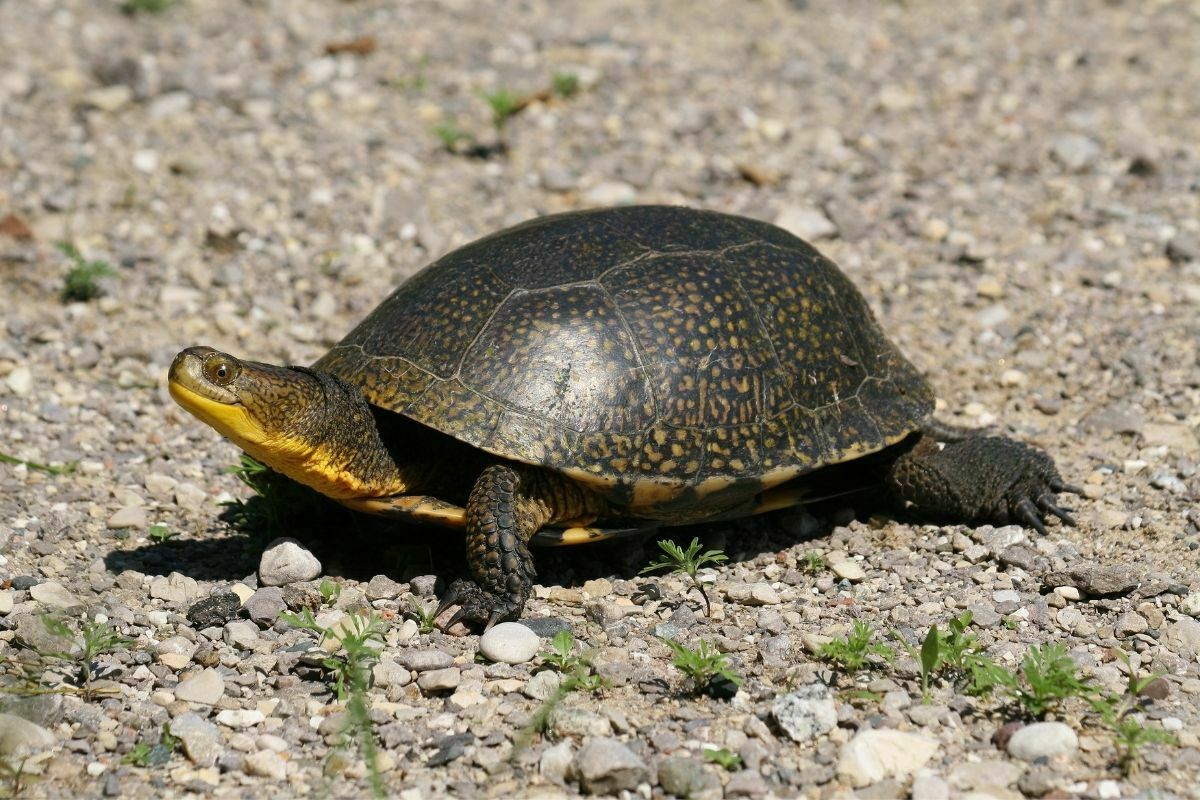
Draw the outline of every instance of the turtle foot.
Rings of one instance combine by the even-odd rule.
[[[474,580],[464,579],[457,579],[447,590],[437,609],[436,616],[452,606],[459,606],[458,610],[452,615],[442,628],[447,631],[459,622],[483,623],[486,631],[499,622],[514,620],[518,619],[523,609],[524,602],[517,602],[512,598],[492,593],[482,589]]]

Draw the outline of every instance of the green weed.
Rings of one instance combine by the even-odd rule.
[[[482,97],[487,101],[492,113],[492,122],[497,131],[501,130],[511,118],[524,108],[525,102],[521,96],[506,88],[501,88],[494,91],[482,93]]]
[[[725,748],[705,748],[702,752],[703,756],[706,760],[717,764],[727,771],[738,771],[742,766],[742,758],[737,754],[732,752]]]
[[[674,640],[665,638],[661,640],[674,652],[673,665],[692,681],[692,692],[708,694],[715,697],[728,697],[733,695],[742,683],[742,679],[730,666],[726,655],[720,652],[705,640],[700,640],[696,649],[689,648]]]
[[[804,557],[803,570],[811,574],[816,574],[824,571],[827,567],[825,560],[819,552],[815,551],[808,551]]]
[[[122,763],[140,767],[148,767],[157,766],[167,763],[171,757],[179,748],[181,743],[178,737],[173,736],[170,732],[169,725],[164,725],[156,743],[140,742],[128,753],[122,759]]]
[[[569,98],[577,94],[580,88],[580,78],[574,73],[563,71],[556,71],[552,77],[552,89],[554,94],[564,99]]]
[[[116,276],[117,272],[104,260],[87,260],[71,242],[63,241],[58,243],[58,248],[69,263],[70,267],[65,277],[61,297],[64,302],[78,301],[84,302],[97,298],[103,293],[98,281],[103,278]]]
[[[178,535],[170,530],[167,526],[160,524],[154,524],[149,529],[147,535],[150,540],[158,544],[163,544]]]
[[[642,575],[665,569],[673,573],[678,572],[687,576],[704,601],[707,616],[711,617],[711,605],[702,581],[698,577],[698,570],[707,565],[718,565],[728,560],[726,554],[719,550],[700,551],[702,547],[698,538],[693,538],[686,550],[670,540],[659,540],[658,545],[665,555],[660,557],[639,572]]]
[[[318,591],[324,604],[329,607],[333,607],[341,596],[343,588],[342,584],[337,582],[326,579],[322,579],[318,586]]]
[[[153,14],[163,13],[179,3],[181,0],[124,0],[122,7],[123,11],[128,14],[146,13]]]
[[[816,653],[817,658],[832,664],[845,672],[853,674],[867,666],[872,655],[890,663],[894,660],[895,653],[892,647],[878,643],[871,643],[875,633],[868,624],[860,620],[854,620],[851,633],[843,639],[835,639],[821,646]]]
[[[73,461],[59,466],[43,464],[38,462],[21,459],[15,457],[4,453],[0,453],[0,463],[5,463],[15,465],[23,465],[27,468],[53,475],[58,475],[71,474],[77,469],[78,463]]]
[[[431,633],[435,628],[435,615],[434,611],[427,608],[414,597],[410,599],[410,615],[418,624],[419,633],[424,634]]]
[[[108,624],[85,619],[81,624],[81,633],[77,636],[66,623],[50,615],[43,615],[41,619],[47,631],[65,643],[66,647],[62,651],[40,652],[41,657],[74,665],[78,692],[85,701],[90,701],[95,693],[91,682],[95,679],[96,660],[99,656],[112,652],[129,644],[131,640],[122,637]],[[80,653],[74,652],[77,647]]]

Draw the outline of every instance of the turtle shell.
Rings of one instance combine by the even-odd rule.
[[[574,212],[535,219],[463,246],[412,276],[315,365],[361,387],[369,401],[500,457],[560,470],[646,517],[679,518],[683,509],[699,509],[698,516],[822,466],[874,452],[905,437],[930,415],[934,399],[928,383],[886,338],[864,298],[837,266],[803,241],[775,226],[745,218],[684,208],[647,206]]]

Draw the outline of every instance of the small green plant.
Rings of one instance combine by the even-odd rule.
[[[482,92],[483,97],[491,108],[493,124],[497,131],[501,130],[510,119],[523,109],[525,103],[521,96],[506,88],[501,88],[491,92]]]
[[[1019,673],[1015,674],[1002,669],[992,670],[992,676],[997,679],[996,688],[1006,693],[1010,699],[1020,705],[1028,716],[1040,719],[1064,700],[1074,697],[1088,699],[1095,696],[1095,689],[1082,681],[1078,676],[1078,668],[1061,643],[1052,643],[1039,647],[1031,647],[1023,659]]]
[[[20,797],[29,786],[43,779],[39,776],[25,772],[26,760],[22,759],[14,765],[5,759],[0,758],[0,798],[7,800]]]
[[[1090,703],[1093,710],[1110,731],[1118,753],[1121,770],[1125,776],[1132,777],[1140,772],[1142,749],[1149,744],[1162,744],[1179,745],[1176,737],[1168,731],[1155,727],[1149,727],[1137,716],[1132,713],[1140,707],[1140,696],[1148,685],[1162,676],[1155,673],[1140,676],[1126,653],[1118,650],[1118,655],[1124,663],[1129,675],[1125,693],[1120,696],[1109,695],[1091,698]]]
[[[825,570],[827,565],[824,559],[818,551],[809,551],[805,555],[803,569],[810,574],[816,574]]]
[[[246,499],[239,498],[225,503],[224,518],[238,529],[268,536],[277,536],[293,532],[295,520],[308,520],[326,513],[330,505],[322,497],[306,487],[272,470],[248,455],[242,453],[237,464],[226,470],[254,492],[254,496]]]
[[[698,577],[698,570],[707,565],[718,565],[728,560],[726,554],[719,550],[702,551],[702,547],[698,538],[693,538],[686,550],[670,540],[659,540],[658,545],[665,555],[659,558],[640,571],[642,575],[664,569],[685,574],[703,599],[707,616],[711,616],[711,605],[702,581]]]
[[[577,94],[580,88],[580,79],[575,73],[564,71],[556,71],[552,77],[552,88],[554,94],[564,99],[569,98]]]
[[[342,593],[343,587],[340,583],[326,579],[322,579],[318,586],[318,591],[325,605],[331,607],[336,604]]]
[[[155,14],[164,12],[178,4],[179,0],[123,0],[122,9],[128,14],[146,13]]]
[[[169,725],[165,725],[162,730],[156,743],[140,742],[128,753],[122,759],[123,763],[141,767],[148,767],[157,766],[167,763],[180,746],[180,740],[170,733]]]
[[[155,524],[150,527],[147,535],[150,540],[158,544],[164,543],[175,537],[177,534],[164,525],[160,524]]]
[[[947,632],[942,632],[936,624],[928,631],[919,650],[911,645],[896,630],[891,633],[900,641],[919,666],[923,700],[927,705],[930,701],[930,683],[935,675],[948,672],[963,675],[968,673],[974,660],[984,658],[979,654],[977,637],[966,632],[972,621],[972,613],[968,611],[949,622]]]
[[[736,688],[741,686],[743,680],[730,666],[726,655],[720,652],[707,641],[701,639],[694,650],[674,640],[665,638],[661,640],[675,653],[673,665],[692,681],[692,690],[696,693],[704,693],[716,696],[725,696],[736,693]],[[729,692],[730,686],[735,691]]]
[[[15,457],[4,453],[0,453],[0,463],[5,463],[15,465],[23,465],[27,468],[53,475],[60,475],[73,473],[77,469],[78,463],[73,461],[60,466],[48,465],[33,461],[21,459]]]
[[[552,642],[552,652],[541,653],[544,664],[556,667],[563,676],[555,690],[536,710],[528,723],[519,731],[514,739],[514,756],[529,747],[535,735],[547,733],[554,712],[570,694],[577,691],[592,693],[598,692],[610,686],[608,680],[593,671],[590,654],[586,652],[581,655],[574,654],[574,638],[570,631],[564,630],[556,634]]]
[[[860,620],[854,620],[850,634],[843,639],[835,639],[821,646],[816,653],[817,658],[830,663],[848,673],[856,673],[868,665],[870,657],[874,656],[891,663],[896,655],[892,647],[879,643],[871,643],[875,633],[868,624]]]
[[[410,613],[417,623],[419,633],[424,634],[431,633],[435,628],[435,621],[436,619],[434,611],[429,609],[414,597],[410,599]]]
[[[98,297],[103,293],[98,281],[106,277],[115,277],[118,273],[104,260],[87,260],[72,243],[64,241],[58,243],[58,248],[71,265],[65,277],[61,297],[64,302],[78,301],[85,302]]]
[[[280,618],[292,626],[318,633],[322,641],[331,640],[337,642],[341,655],[335,654],[323,659],[323,666],[334,675],[334,691],[339,702],[345,703],[346,720],[341,732],[340,746],[357,745],[366,766],[373,796],[377,798],[387,797],[386,789],[378,763],[378,740],[374,725],[369,715],[369,699],[367,695],[373,680],[373,668],[378,662],[386,631],[386,623],[375,613],[348,616],[335,627],[325,627],[316,622],[311,610],[306,609],[299,613],[283,613]]]
[[[434,126],[433,131],[441,143],[444,149],[453,153],[458,151],[459,146],[469,142],[473,139],[468,133],[464,131],[453,121],[445,121]]]
[[[742,765],[742,758],[737,754],[732,752],[725,748],[706,748],[702,750],[703,756],[706,760],[717,764],[727,771],[735,771],[740,769]]]
[[[555,667],[559,672],[568,673],[574,671],[583,661],[582,657],[573,653],[574,647],[574,638],[570,630],[562,630],[557,633],[552,641],[552,651],[541,654],[543,662]]]
[[[40,653],[44,658],[74,664],[76,668],[77,689],[84,701],[91,701],[94,691],[92,683],[95,677],[96,661],[98,657],[129,644],[130,640],[120,636],[109,624],[85,620],[81,623],[81,633],[78,637],[64,622],[50,615],[43,615],[41,619],[46,630],[52,635],[68,645],[64,650]],[[77,648],[81,651],[77,654],[73,651]]]

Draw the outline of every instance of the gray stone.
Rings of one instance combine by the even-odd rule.
[[[59,583],[51,580],[32,587],[29,591],[30,597],[41,604],[52,608],[64,610],[78,610],[84,607],[83,601]]]
[[[512,664],[518,664],[528,662],[538,653],[540,646],[539,636],[527,627],[515,622],[504,622],[494,626],[483,634],[479,641],[479,651],[491,661]]]
[[[371,601],[397,598],[405,589],[404,585],[397,582],[383,574],[372,577],[365,588],[365,596]]]
[[[1073,755],[1078,748],[1078,739],[1074,731],[1062,722],[1038,722],[1026,726],[1013,733],[1007,744],[1006,750],[1010,756],[1030,763],[1044,757],[1048,758]]]
[[[1166,245],[1165,252],[1170,261],[1177,263],[1200,261],[1200,237],[1187,233],[1178,233],[1171,238]]]
[[[421,690],[427,694],[450,691],[458,687],[461,681],[461,671],[456,667],[452,667],[423,672],[418,679],[417,683]]]
[[[146,508],[131,506],[119,509],[108,518],[107,525],[108,529],[128,529],[132,528],[143,529],[147,527],[148,521],[148,514]]]
[[[549,669],[545,669],[532,676],[526,683],[522,690],[523,694],[532,699],[542,701],[553,695],[563,680],[563,676],[559,673]]]
[[[174,718],[170,724],[171,734],[181,740],[186,757],[199,767],[212,767],[222,752],[219,730],[216,726],[194,713],[188,712]]]
[[[182,681],[175,688],[174,693],[177,699],[192,703],[214,706],[224,694],[225,687],[223,678],[215,669],[206,668]]]
[[[0,759],[11,764],[18,763],[26,758],[54,747],[57,743],[57,738],[52,732],[35,723],[18,716],[6,713],[0,713]]]
[[[589,794],[614,795],[624,790],[633,791],[639,784],[649,780],[649,769],[643,761],[620,741],[605,737],[599,737],[589,740],[577,753],[573,763],[573,772],[578,778],[584,792]]]
[[[298,541],[292,538],[284,537],[271,542],[261,556],[259,571],[260,582],[265,586],[281,586],[316,579],[321,573],[321,562]]]
[[[582,738],[592,736],[610,736],[613,732],[613,727],[610,719],[587,709],[573,706],[560,706],[554,709],[551,716],[551,725],[554,732],[559,736],[574,736]]]
[[[735,773],[729,780],[725,787],[725,797],[730,798],[761,798],[767,796],[769,788],[762,776],[756,769],[747,768]]]
[[[1086,136],[1071,133],[1057,136],[1052,143],[1051,152],[1055,159],[1068,170],[1076,172],[1083,171],[1091,166],[1102,153],[1100,145]]]
[[[242,604],[240,597],[234,592],[218,592],[195,603],[188,608],[186,615],[189,622],[197,628],[202,629],[208,627],[223,625],[236,616]]]
[[[547,779],[558,784],[565,783],[574,755],[573,747],[569,740],[563,740],[557,744],[544,750],[539,759],[538,769],[540,774]]]
[[[391,686],[403,687],[412,682],[412,673],[392,659],[386,657],[373,667],[373,673],[375,685],[385,689]]]
[[[287,607],[283,597],[283,592],[281,588],[276,586],[266,586],[259,589],[245,602],[244,607],[250,619],[261,626],[268,627],[273,625],[281,613],[285,611]]]
[[[608,207],[634,204],[637,199],[637,189],[628,183],[617,181],[604,181],[587,190],[583,195],[584,206],[599,207]]]
[[[719,779],[699,760],[686,756],[671,756],[658,763],[657,774],[659,784],[668,795],[691,800],[701,800],[708,798],[719,800],[723,795]]]
[[[933,758],[939,747],[936,741],[918,734],[892,730],[865,729],[861,731],[843,747],[837,766],[837,773],[857,788],[878,782],[890,777],[903,779],[913,774]]]
[[[271,750],[262,750],[246,756],[244,764],[245,772],[250,775],[255,775],[272,779],[278,781],[286,780],[287,774],[287,762],[277,753]]]
[[[399,652],[396,656],[396,662],[407,669],[416,672],[423,672],[450,668],[454,663],[454,658],[450,654],[440,650],[428,649],[426,650],[408,650]]]
[[[952,768],[947,777],[950,785],[958,790],[968,790],[985,791],[991,789],[1003,789],[1016,783],[1024,771],[1024,766],[1007,761],[995,760],[963,762]]]
[[[1165,634],[1168,643],[1175,652],[1188,656],[1200,655],[1200,622],[1191,617],[1182,617],[1167,626]]]
[[[805,206],[786,206],[779,211],[773,223],[803,240],[810,241],[833,238],[839,232],[836,226],[821,209]]]
[[[812,683],[779,698],[774,703],[771,710],[772,718],[782,731],[795,742],[806,742],[833,729],[837,723],[837,713],[836,704],[827,686],[822,683]]]
[[[1105,565],[1089,562],[1075,564],[1065,570],[1049,573],[1043,577],[1043,584],[1050,588],[1065,586],[1074,587],[1092,596],[1120,595],[1128,592],[1137,587],[1141,579],[1139,570],[1129,565]]]
[[[253,622],[237,620],[227,623],[224,628],[223,639],[227,644],[243,650],[253,650],[260,644],[259,629]]]
[[[950,788],[947,782],[935,774],[920,774],[914,778],[911,789],[911,800],[950,800]]]
[[[1114,632],[1117,637],[1126,637],[1145,632],[1149,626],[1146,618],[1136,612],[1131,611],[1121,614],[1114,623]]]
[[[176,504],[181,508],[196,509],[200,508],[208,498],[207,493],[200,487],[193,483],[187,482],[181,482],[174,488],[174,496]]]
[[[1195,592],[1186,596],[1180,603],[1178,608],[1181,613],[1186,614],[1192,617],[1200,617],[1200,592]]]
[[[15,627],[16,637],[30,648],[39,653],[50,653],[70,651],[76,647],[73,638],[66,638],[55,634],[46,628],[41,615],[23,614],[15,617]]]

